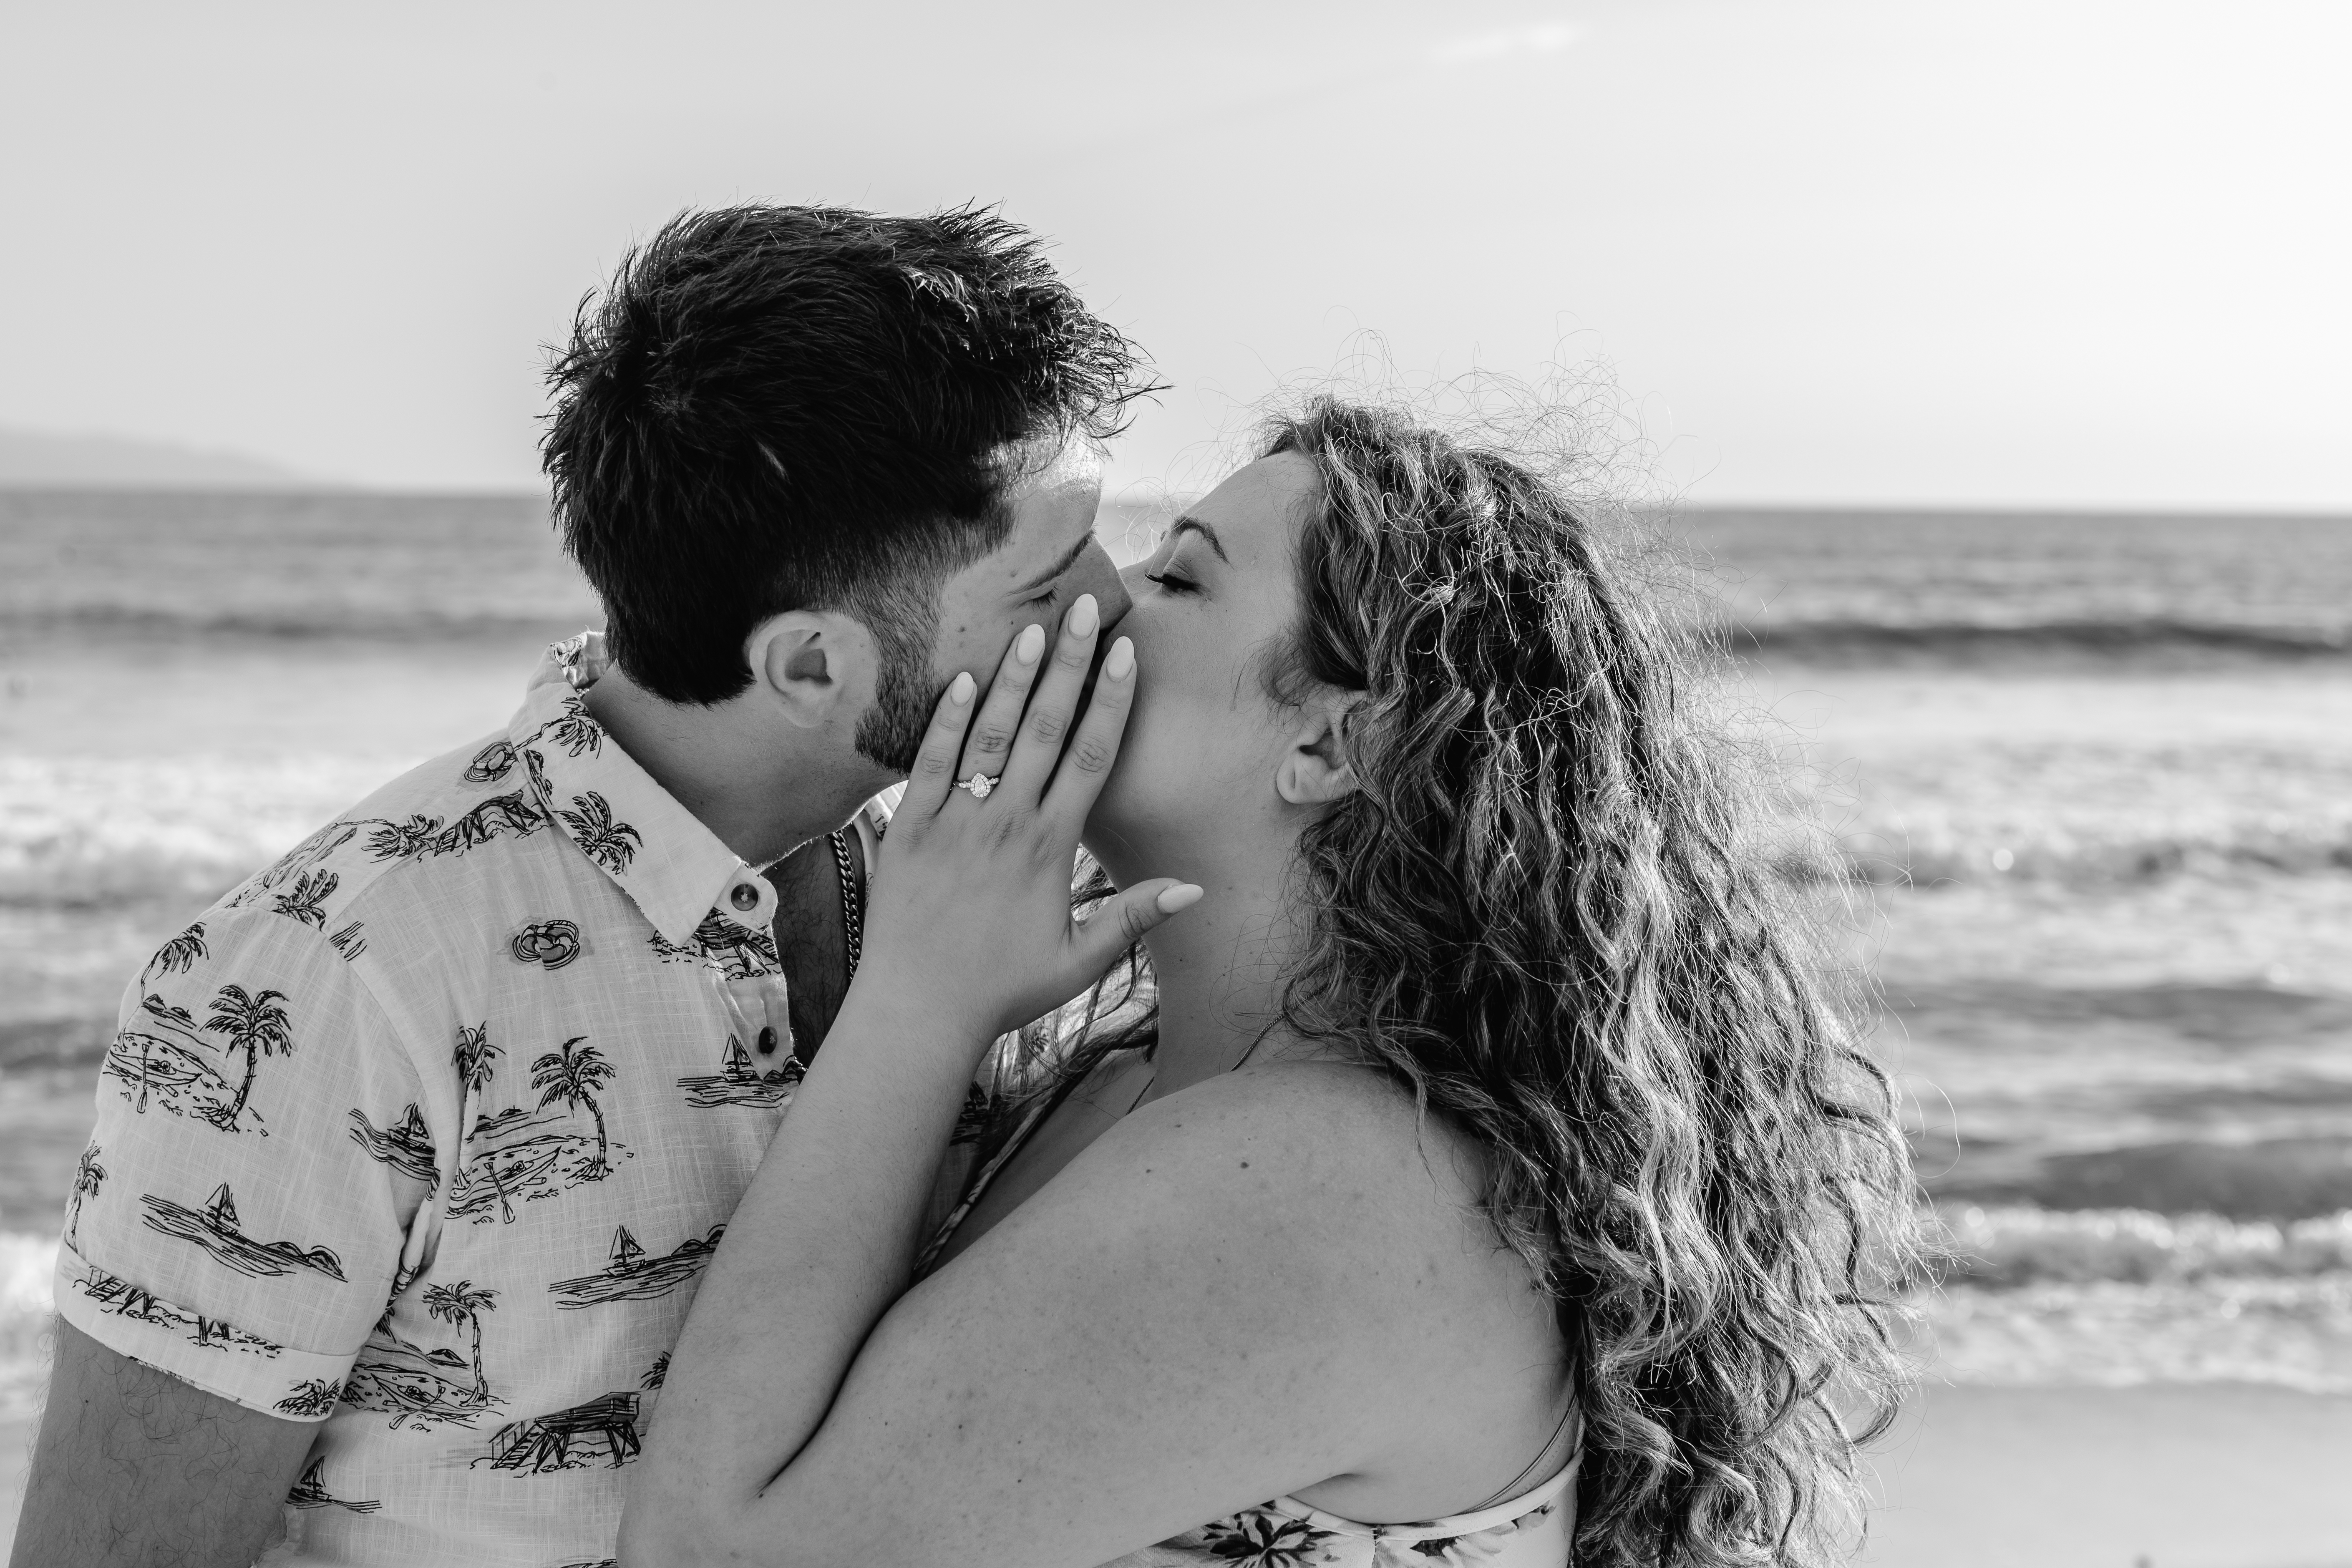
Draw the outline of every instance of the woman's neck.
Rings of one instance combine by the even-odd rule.
[[[1285,1042],[1279,1021],[1281,981],[1305,937],[1282,889],[1286,857],[1267,857],[1255,864],[1238,864],[1202,882],[1207,895],[1181,918],[1159,927],[1146,939],[1159,988],[1160,1020],[1152,1097],[1159,1098],[1281,1049]]]

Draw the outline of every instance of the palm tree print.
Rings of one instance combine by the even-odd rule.
[[[453,820],[449,826],[432,835],[415,852],[421,855],[463,855],[467,850],[486,844],[503,834],[528,836],[544,824],[544,816],[521,791],[484,800]]]
[[[232,1103],[208,1111],[208,1118],[225,1129],[235,1131],[247,1101],[260,1055],[292,1055],[293,1042],[288,1016],[281,1004],[287,1000],[283,994],[267,989],[251,995],[234,984],[223,985],[211,1005],[211,1015],[203,1028],[228,1037],[226,1049],[245,1052],[245,1074]]]
[[[367,850],[371,857],[379,860],[400,858],[414,855],[425,847],[442,826],[442,818],[415,814],[402,823],[383,822],[368,837]]]
[[[533,1063],[532,1087],[542,1090],[539,1105],[543,1109],[561,1100],[574,1111],[584,1104],[594,1121],[598,1144],[596,1159],[580,1171],[579,1180],[598,1180],[609,1170],[609,1142],[594,1091],[608,1086],[616,1074],[593,1046],[583,1044],[587,1037],[577,1037],[563,1042],[557,1051],[541,1055]]]
[[[500,1048],[488,1041],[486,1022],[473,1026],[458,1026],[453,1057],[465,1091],[479,1094],[493,1079],[495,1060],[501,1053]]]
[[[290,891],[275,895],[273,901],[274,910],[322,931],[327,922],[322,904],[338,889],[340,879],[336,872],[321,868],[301,874]]]
[[[575,842],[591,858],[615,874],[625,873],[643,837],[633,826],[614,821],[609,804],[602,795],[592,791],[574,797],[572,808],[558,811],[571,829]]]
[[[576,760],[584,753],[599,754],[604,732],[598,722],[586,713],[583,699],[574,696],[564,700],[562,715],[541,727],[541,734],[563,747],[569,756]]]
[[[189,973],[198,959],[208,957],[204,924],[199,921],[168,941],[157,951],[142,974],[142,984],[159,973]]]
[[[461,1280],[453,1285],[428,1285],[424,1299],[428,1315],[470,1330],[472,1363],[476,1384],[474,1401],[478,1405],[488,1405],[490,1397],[482,1358],[480,1313],[496,1310],[497,1290],[474,1287],[469,1280]]]
[[[331,1415],[340,1400],[341,1388],[340,1384],[325,1379],[308,1379],[295,1382],[288,1397],[276,1402],[274,1408],[281,1413],[297,1417],[312,1417]]]
[[[72,1210],[67,1235],[68,1247],[78,1248],[78,1230],[79,1219],[84,1199],[97,1195],[109,1173],[97,1161],[102,1152],[101,1147],[93,1142],[81,1152],[72,1189]]]

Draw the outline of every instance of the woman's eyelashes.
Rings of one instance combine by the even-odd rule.
[[[1156,570],[1148,564],[1143,574],[1145,580],[1171,594],[1198,593],[1199,584],[1178,567],[1175,549],[1168,548]]]

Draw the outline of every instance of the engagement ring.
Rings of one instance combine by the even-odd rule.
[[[952,787],[970,791],[974,800],[984,800],[995,787],[1002,775],[991,776],[976,772],[969,779],[957,782]]]

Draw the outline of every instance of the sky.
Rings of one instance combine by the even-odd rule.
[[[626,247],[685,205],[822,199],[898,212],[982,200],[1042,233],[1083,297],[1147,349],[1170,386],[1114,455],[1117,488],[1187,489],[1213,480],[1267,395],[1334,374],[1424,390],[1473,371],[1566,385],[1606,416],[1595,431],[1646,488],[1692,502],[2352,510],[2352,8],[2336,1],[1987,0],[1964,7],[1875,0],[1256,0],[1163,5],[733,4],[80,5],[0,4],[0,424],[236,449],[328,479],[419,490],[534,488],[545,347]]]

